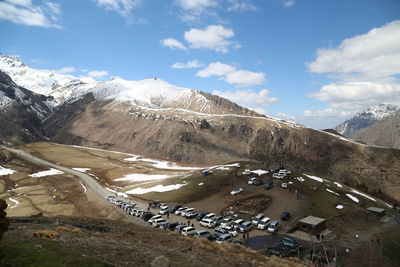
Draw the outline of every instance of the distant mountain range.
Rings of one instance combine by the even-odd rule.
[[[350,119],[340,124],[334,128],[338,133],[347,137],[352,137],[353,132],[369,126],[381,120],[390,116],[399,109],[398,107],[390,104],[380,104],[368,108],[357,113]]]
[[[3,128],[0,132],[1,141],[15,144],[36,141],[51,141],[68,144],[81,145],[134,153],[152,157],[201,164],[214,164],[243,160],[255,160],[267,167],[280,165],[307,173],[324,176],[351,185],[365,186],[371,193],[381,191],[393,198],[400,200],[400,151],[362,145],[332,133],[311,129],[294,123],[271,118],[242,107],[226,99],[196,90],[174,86],[165,81],[154,78],[136,81],[129,81],[118,78],[102,82],[98,82],[43,70],[32,69],[15,57],[0,55],[1,82],[0,87],[0,109]]]

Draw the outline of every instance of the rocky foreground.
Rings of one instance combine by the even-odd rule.
[[[301,261],[293,258],[285,259],[274,257],[266,257],[254,251],[238,245],[212,243],[207,240],[184,237],[174,232],[165,233],[165,231],[128,223],[106,220],[100,220],[85,218],[57,217],[17,217],[13,217],[10,229],[4,237],[2,247],[12,254],[17,252],[21,255],[30,255],[29,262],[35,266],[46,265],[50,258],[56,266],[71,266],[77,263],[91,264],[91,266],[234,266],[307,266]],[[0,260],[0,265],[8,264],[12,266],[20,266],[25,263],[23,257],[15,257],[11,255]]]

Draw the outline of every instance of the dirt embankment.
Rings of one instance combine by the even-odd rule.
[[[147,266],[158,261],[161,261],[168,264],[156,266],[306,266],[303,262],[297,259],[281,259],[274,257],[267,258],[256,252],[238,245],[212,243],[207,240],[184,237],[174,232],[167,232],[163,230],[150,228],[128,223],[106,220],[99,220],[86,218],[56,217],[51,218],[47,217],[27,218],[13,218],[12,227],[6,234],[4,240],[7,244],[16,246],[20,243],[33,243],[32,248],[41,251],[44,247],[34,245],[41,240],[33,237],[34,234],[48,230],[56,232],[57,236],[52,242],[54,249],[62,247],[64,251],[72,254],[96,259],[108,266]],[[3,259],[0,264],[5,264],[7,259]]]

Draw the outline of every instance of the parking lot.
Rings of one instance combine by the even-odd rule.
[[[109,196],[109,201],[115,205],[130,217],[137,222],[139,220],[141,224],[172,231],[179,232],[185,235],[197,235],[200,230],[209,232],[211,236],[209,239],[214,240],[224,233],[231,236],[226,239],[232,242],[238,242],[248,245],[258,244],[261,236],[277,236],[281,233],[285,233],[292,223],[284,221],[280,218],[282,211],[288,211],[296,216],[296,207],[300,206],[302,201],[297,199],[294,193],[290,189],[280,187],[282,181],[277,181],[275,186],[267,190],[262,186],[253,185],[249,185],[248,182],[251,178],[247,177],[242,177],[238,182],[233,185],[236,188],[245,188],[238,193],[231,195],[232,187],[228,187],[216,194],[197,202],[187,203],[186,210],[193,212],[186,217],[176,213],[176,205],[170,203],[168,204],[155,201],[146,204],[142,201],[135,202],[123,200],[119,200],[113,196]],[[267,195],[273,200],[262,212],[262,217],[269,217],[266,221],[266,225],[265,229],[258,229],[258,224],[251,221],[253,217],[248,214],[240,214],[233,212],[228,213],[226,207],[235,203],[240,206],[247,198],[257,197],[260,193]],[[201,207],[207,207],[207,213],[215,213],[212,219],[217,219],[214,223],[211,219],[207,225],[203,219],[202,226],[200,223],[202,219],[198,218],[199,214],[206,211]],[[278,230],[272,234],[267,231],[269,223],[275,219],[279,224]],[[221,219],[232,217],[228,225],[224,224],[225,230],[221,230]],[[155,222],[151,218],[152,216],[159,215],[161,206],[162,214]],[[233,222],[239,219],[244,220],[239,224],[235,226]],[[286,201],[274,201],[278,197]],[[183,231],[183,227],[190,227],[194,227]],[[245,228],[240,228],[244,222]],[[176,225],[183,225],[177,228]],[[221,214],[223,210],[226,214]],[[246,221],[250,221],[246,226]],[[252,237],[256,237],[254,242]],[[187,234],[185,231],[191,231]]]

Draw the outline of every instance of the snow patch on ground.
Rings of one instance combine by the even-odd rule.
[[[338,187],[341,188],[343,187],[340,183],[336,182],[333,183]]]
[[[362,196],[375,202],[377,201],[373,198],[369,196],[364,193],[358,191],[354,189],[349,190],[354,193]]]
[[[259,176],[261,176],[261,175],[269,173],[268,171],[260,169],[256,169],[258,170],[252,170],[251,173],[256,174]]]
[[[338,196],[341,196],[336,192],[334,191],[327,188],[326,187],[326,191],[327,191]]]
[[[319,177],[305,174],[303,174],[309,178],[317,181],[323,183],[324,179]]]
[[[155,175],[151,174],[128,174],[124,176],[124,177],[113,180],[118,182],[125,181],[136,182],[140,181],[159,180],[166,179],[172,176],[170,175],[165,175],[159,174]]]
[[[199,186],[204,185],[204,183],[202,182],[198,184]]]
[[[16,172],[17,171],[15,171],[11,169],[5,168],[1,166],[0,167],[0,176],[6,175],[10,175]]]
[[[14,203],[16,203],[11,207],[10,208],[10,209],[14,208],[19,204],[21,203],[19,201],[12,198],[9,198],[10,201]]]
[[[182,170],[194,170],[201,169],[203,168],[195,167],[187,167],[181,166],[173,162],[166,161],[160,160],[151,159],[147,158],[142,158],[142,157],[138,155],[133,155],[135,156],[128,158],[122,160],[130,162],[135,162],[142,161],[152,163],[153,168],[162,169]]]
[[[125,193],[130,194],[145,194],[151,192],[165,192],[175,190],[177,190],[186,185],[188,184],[186,183],[182,184],[177,184],[169,185],[163,186],[165,185],[159,185],[147,188],[141,188],[141,187],[130,190]]]
[[[222,170],[227,171],[231,170],[231,168],[222,166],[223,167],[218,167],[214,169],[216,170]]]
[[[77,171],[84,172],[90,171],[92,169],[88,168],[71,168]]]
[[[83,188],[85,193],[87,192],[87,189],[84,184],[80,181],[80,183]]]
[[[359,203],[359,199],[350,194],[346,194],[346,196],[350,198],[352,200],[357,203]]]
[[[50,170],[38,172],[33,174],[29,175],[30,177],[34,177],[36,178],[48,176],[61,174],[65,173],[61,171],[53,168],[50,169]]]
[[[126,193],[118,192],[110,188],[106,187],[105,188],[105,189],[117,195],[118,196],[125,197],[123,198],[128,198],[128,195]]]
[[[338,205],[337,204],[336,209],[343,209],[345,207],[342,205]]]

